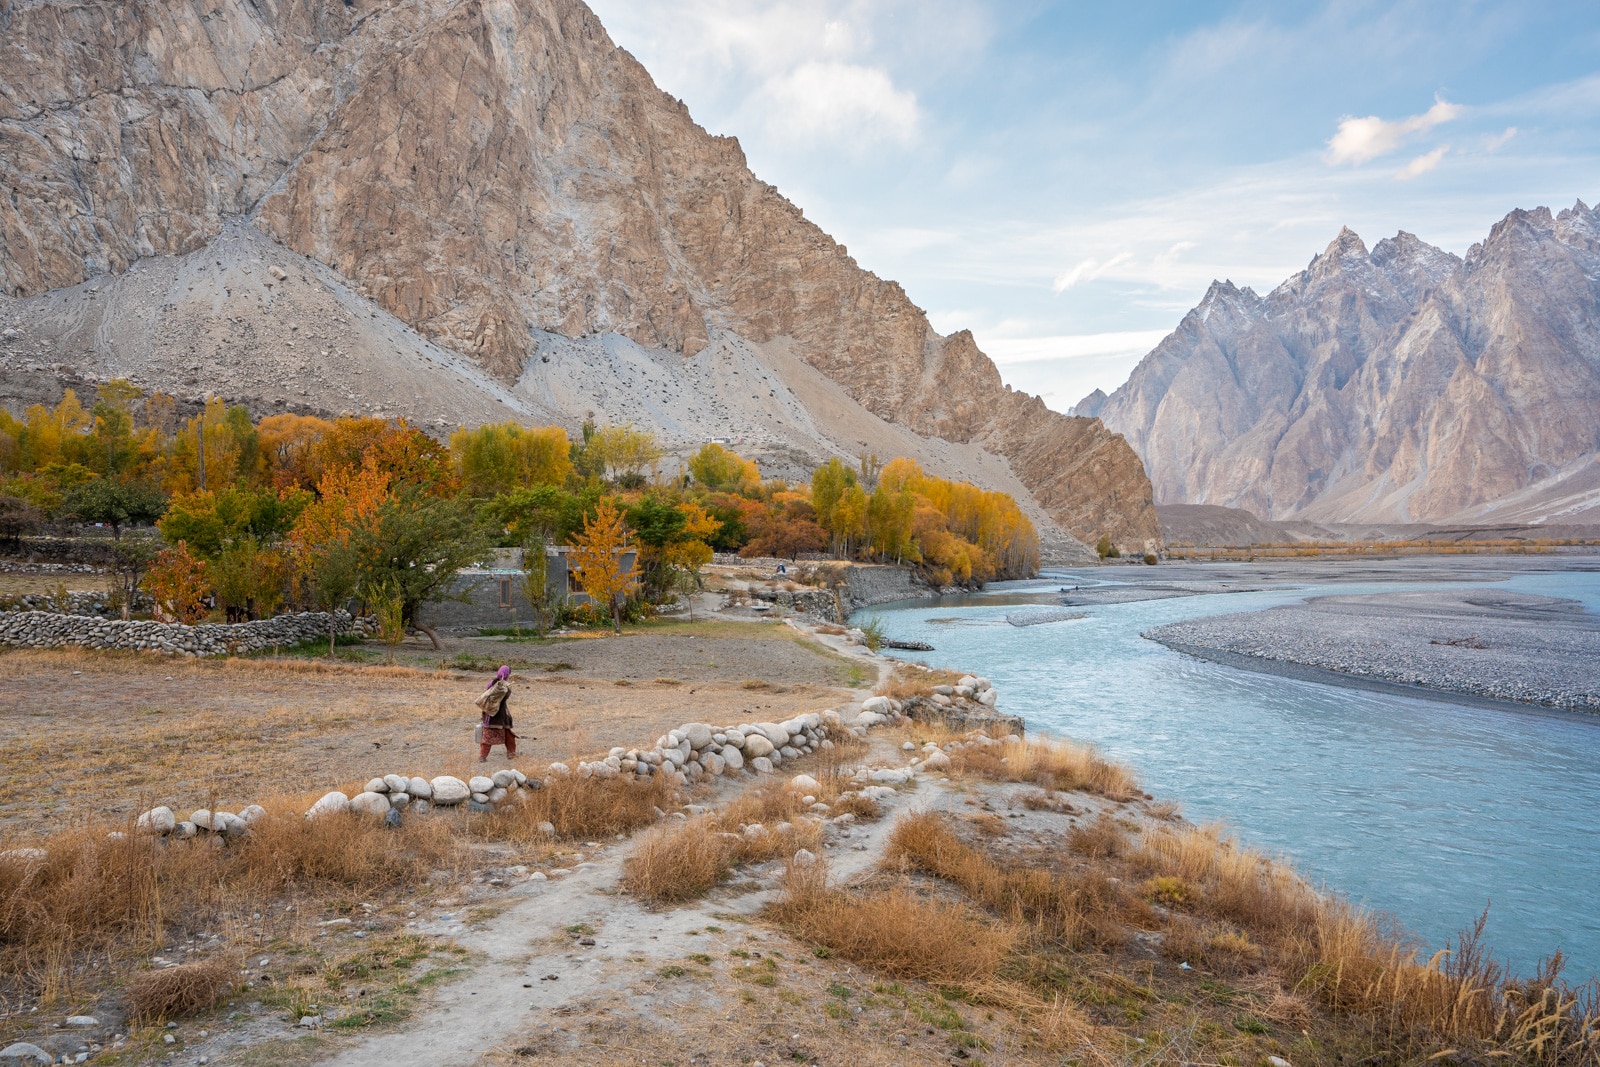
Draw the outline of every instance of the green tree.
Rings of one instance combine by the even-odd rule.
[[[715,442],[708,442],[687,462],[687,469],[695,480],[708,488],[718,491],[748,491],[760,485],[759,469],[753,462],[744,459],[732,451]]]
[[[383,502],[369,521],[351,532],[362,589],[372,589],[391,582],[401,600],[405,624],[426,634],[436,650],[443,648],[435,631],[418,617],[423,604],[450,599],[457,570],[482,561],[492,546],[472,506],[465,500],[427,496],[416,488],[406,488]]]
[[[561,593],[549,589],[549,558],[546,541],[542,537],[535,535],[524,544],[524,562],[521,580],[525,597],[533,613],[536,636],[543,637],[558,607]]]
[[[306,572],[310,585],[310,591],[318,607],[329,615],[329,657],[334,657],[336,645],[336,612],[344,608],[357,591],[360,573],[355,549],[346,540],[337,540],[321,547],[311,555]]]
[[[136,483],[126,484],[113,481],[108,478],[99,478],[70,488],[63,496],[62,511],[64,516],[83,523],[102,523],[111,527],[114,537],[119,540],[123,526],[152,523],[162,516],[167,506],[167,500],[158,490]]]
[[[1114,543],[1109,533],[1103,533],[1096,544],[1097,555],[1102,559],[1120,557],[1120,551]]]
[[[585,514],[599,501],[601,493],[598,488],[587,488],[579,493],[567,492],[552,486],[537,486],[529,488],[521,488],[499,495],[481,506],[484,518],[503,532],[502,543],[508,546],[526,544],[530,538],[536,537],[548,543],[563,542],[582,528]]]

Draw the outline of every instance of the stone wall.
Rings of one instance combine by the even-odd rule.
[[[65,607],[60,604],[56,595],[48,593],[30,593],[8,598],[0,598],[0,611],[17,612],[51,612],[72,616],[120,617],[120,610],[112,606],[112,596],[109,591],[93,590],[70,590],[67,594]],[[149,596],[141,591],[136,596],[133,608],[134,612],[147,612],[153,604]]]
[[[330,627],[327,613],[295,613],[239,624],[202,624],[193,626],[146,621],[121,621],[81,615],[65,615],[35,611],[0,612],[0,644],[32,648],[53,648],[73,646],[97,649],[132,649],[190,656],[207,656],[259,652],[318,639],[326,640]],[[371,619],[335,612],[334,627],[337,633],[357,632],[368,636],[377,628]]]
[[[844,594],[847,609],[851,612],[870,606],[905,600],[929,598],[939,595],[936,591],[920,580],[911,568],[892,566],[857,566],[849,567],[846,573],[847,587]]]

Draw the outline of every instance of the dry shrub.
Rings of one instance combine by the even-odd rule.
[[[846,628],[837,624],[825,623],[815,627],[815,632],[821,634],[835,636],[843,635],[848,632]]]
[[[473,831],[488,838],[526,844],[542,843],[549,838],[539,830],[540,823],[552,823],[559,838],[590,838],[628,833],[657,822],[659,811],[669,810],[679,805],[679,788],[675,781],[660,773],[643,779],[630,775],[606,778],[565,775],[545,777],[542,789],[520,791],[518,802],[504,805],[473,820]]]
[[[1101,757],[1093,746],[1055,739],[1035,739],[1001,741],[996,744],[973,744],[950,753],[955,774],[974,774],[995,780],[1033,783],[1044,789],[1066,792],[1080,790],[1098,794],[1119,802],[1143,796],[1130,769]]]
[[[1144,892],[1148,900],[1168,907],[1181,908],[1193,904],[1198,896],[1198,889],[1180,877],[1167,875],[1153,877],[1144,884]]]
[[[1067,845],[1071,852],[1093,859],[1111,858],[1121,854],[1125,843],[1126,829],[1107,813],[1102,812],[1091,822],[1074,825],[1067,834]]]
[[[953,671],[921,668],[909,665],[900,665],[895,668],[890,678],[877,687],[876,694],[903,701],[930,695],[936,685],[955,685],[963,675]]]
[[[133,977],[128,986],[128,999],[132,1015],[143,1021],[160,1021],[205,1010],[225,1000],[237,987],[239,971],[233,960],[212,959],[143,972]]]
[[[295,808],[279,802],[252,827],[250,834],[221,848],[214,839],[160,839],[134,833],[128,824],[120,837],[108,836],[105,826],[61,832],[42,844],[46,858],[33,864],[0,863],[0,971],[24,977],[24,985],[49,1000],[71,991],[75,962],[82,955],[116,956],[161,943],[170,925],[205,923],[241,893],[260,897],[292,888],[364,896],[421,877],[456,854],[448,819],[416,821],[399,831],[388,830],[374,821],[352,818],[303,819]]]
[[[831,814],[836,815],[850,813],[863,820],[875,820],[882,816],[882,809],[878,802],[869,797],[856,793],[835,799],[831,806]]]
[[[1335,1013],[1363,1019],[1384,1048],[1418,1054],[1446,1047],[1550,1065],[1600,1063],[1600,983],[1575,989],[1560,980],[1561,958],[1558,952],[1532,980],[1512,980],[1482,947],[1483,916],[1448,948],[1427,959],[1371,914],[1343,899],[1319,893],[1291,870],[1225,838],[1219,829],[1161,828],[1145,834],[1133,862],[1146,869],[1185,879],[1201,887],[1199,911],[1237,926],[1236,931],[1202,921],[1181,920],[1168,929],[1167,954],[1191,951],[1217,969],[1248,967],[1265,957],[1291,976],[1294,989]]]
[[[1031,811],[1046,810],[1063,814],[1077,814],[1078,810],[1062,795],[1048,790],[1040,789],[1021,795],[1020,800],[1022,806]]]
[[[705,818],[697,818],[677,825],[661,826],[648,831],[639,839],[624,866],[622,884],[626,890],[643,899],[658,904],[678,903],[700,897],[720,882],[731,868],[732,843],[712,828]]]
[[[826,948],[841,958],[896,977],[957,985],[969,985],[993,980],[996,971],[1018,940],[1015,931],[985,922],[964,906],[921,898],[904,887],[853,894],[828,886],[826,866],[819,861],[788,871],[783,897],[767,909],[768,916],[797,938]]]
[[[1251,941],[1247,934],[1216,924],[1185,917],[1177,917],[1167,928],[1162,944],[1162,952],[1174,961],[1185,962],[1221,974],[1233,975],[1247,972],[1260,964],[1264,955],[1262,948]]]

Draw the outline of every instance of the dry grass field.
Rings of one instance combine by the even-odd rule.
[[[643,745],[679,723],[779,720],[839,703],[849,695],[839,684],[849,678],[837,658],[781,626],[739,627],[739,633],[720,637],[718,624],[697,624],[627,637],[524,644],[484,640],[452,641],[444,657],[415,644],[401,651],[397,666],[301,658],[200,661],[72,651],[14,651],[0,654],[0,796],[0,840],[14,841],[81,823],[128,818],[156,804],[168,804],[182,816],[197,808],[237,809],[270,798],[310,798],[335,787],[348,790],[384,773],[467,776],[477,765],[471,730],[478,716],[472,703],[495,664],[514,666],[512,706],[521,742],[516,763],[531,773],[550,760],[602,753],[613,745]],[[482,659],[483,671],[439,666]],[[508,765],[498,748],[488,766]]]

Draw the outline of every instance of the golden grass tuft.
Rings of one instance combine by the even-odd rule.
[[[607,778],[566,775],[545,777],[542,789],[520,791],[518,802],[499,806],[494,812],[481,815],[470,823],[474,833],[482,837],[528,845],[546,842],[549,836],[539,830],[540,823],[552,823],[559,838],[587,838],[629,833],[657,822],[659,812],[678,806],[680,790],[675,782],[658,773],[642,780],[631,775]]]
[[[447,817],[420,821],[394,832],[372,821],[352,818],[303,819],[299,806],[276,801],[247,836],[222,847],[207,839],[167,840],[135,834],[128,824],[120,837],[108,836],[105,825],[62,832],[37,845],[46,853],[41,862],[0,864],[0,971],[22,977],[23,986],[48,999],[64,996],[72,989],[75,959],[84,954],[114,957],[160,943],[170,927],[207,920],[241,895],[260,897],[290,890],[316,895],[365,896],[421,877],[456,860],[457,846]]]
[[[726,876],[731,866],[732,845],[702,817],[682,823],[652,828],[639,839],[624,866],[622,885],[629,892],[654,904],[672,904],[698,898],[715,886]]]
[[[964,985],[991,981],[1018,938],[1014,930],[986,921],[964,905],[922,898],[904,887],[865,892],[847,892],[828,886],[826,864],[820,861],[788,871],[783,896],[767,909],[767,916],[801,940],[826,948],[837,957],[900,978]]]
[[[1114,857],[1122,853],[1127,835],[1126,829],[1107,813],[1101,812],[1094,820],[1074,825],[1067,834],[1067,844],[1070,851],[1091,859],[1100,859]]]
[[[135,1018],[149,1022],[157,1022],[206,1010],[225,1000],[237,987],[239,971],[235,962],[223,959],[212,959],[142,972],[129,981],[127,994],[131,1013]]]
[[[954,775],[970,774],[996,780],[1032,783],[1044,789],[1065,792],[1077,790],[1094,793],[1119,802],[1142,797],[1136,778],[1129,768],[1101,757],[1093,746],[1057,739],[1027,738],[991,744],[969,744],[950,753]]]
[[[876,688],[876,694],[903,701],[930,695],[936,685],[954,685],[963,677],[960,673],[947,670],[921,668],[904,664],[896,667],[890,677]]]

